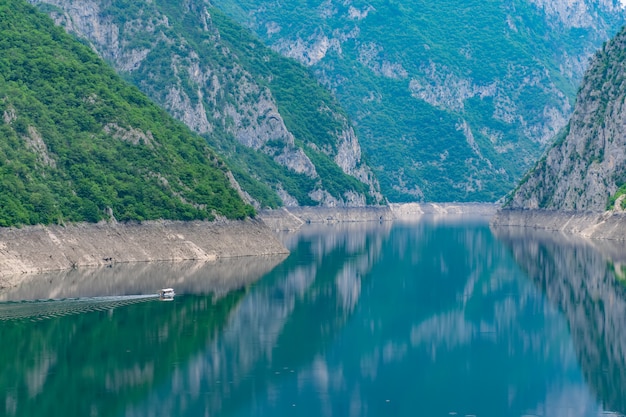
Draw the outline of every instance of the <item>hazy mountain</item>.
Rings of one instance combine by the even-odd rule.
[[[552,138],[567,122],[572,110],[575,93],[589,58],[602,42],[612,36],[624,21],[625,13],[618,0],[508,0],[504,1],[452,0],[438,1],[354,0],[294,1],[262,0],[217,0],[212,3],[249,28],[275,50],[307,65],[336,96],[355,122],[357,135],[380,181],[383,194],[393,201],[422,200],[453,201],[493,201],[504,195],[535,162]]]

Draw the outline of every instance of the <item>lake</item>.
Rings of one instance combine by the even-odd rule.
[[[350,225],[307,225],[299,233],[280,236],[291,251],[290,256],[253,258],[207,263],[117,265],[113,267],[35,276],[14,287],[0,290],[0,416],[536,416],[622,416],[626,411],[626,250],[622,246],[518,229],[491,229],[485,219],[457,218],[427,218],[415,223],[366,223]],[[178,293],[172,302],[160,301],[152,295],[160,288],[172,286]]]

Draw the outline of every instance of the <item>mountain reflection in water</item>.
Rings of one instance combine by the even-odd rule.
[[[271,399],[280,395],[275,390],[282,380],[302,377],[301,369],[309,364],[326,346],[344,326],[359,300],[363,277],[367,276],[378,259],[381,247],[390,229],[390,224],[367,224],[356,226],[314,226],[303,229],[299,235],[289,234],[283,237],[292,255],[263,279],[234,310],[221,336],[202,353],[195,357],[161,389],[156,391],[141,404],[126,411],[128,416],[161,415],[229,415],[241,412],[247,416],[258,398]]]
[[[257,280],[285,259],[286,255],[247,257],[232,259],[221,259],[215,262],[160,262],[121,264],[115,264],[110,267],[88,268],[32,275],[26,278],[22,276],[16,277],[19,284],[0,288],[0,301],[44,300],[83,297],[96,297],[156,294],[159,289],[173,287],[177,294],[204,294],[223,295],[234,289],[240,288]]]
[[[626,243],[611,241],[593,241],[557,233],[535,231],[527,229],[499,227],[493,230],[497,237],[509,247],[514,257],[530,278],[564,314],[567,318],[575,350],[585,378],[606,410],[626,415]]]
[[[507,240],[498,241],[484,220],[455,220],[427,219],[411,224],[371,223],[347,225],[307,225],[297,233],[281,236],[291,253],[285,260],[249,259],[224,264],[180,265],[137,266],[130,275],[127,270],[85,272],[87,276],[76,280],[71,273],[43,282],[2,290],[0,296],[16,301],[25,293],[32,298],[136,294],[170,285],[184,294],[167,303],[151,301],[42,320],[0,320],[5,347],[0,352],[0,415],[195,416],[450,416],[599,416],[606,409],[619,411],[619,391],[610,391],[607,382],[592,380],[599,367],[616,366],[620,371],[610,371],[612,382],[624,368],[613,353],[582,356],[579,338],[599,341],[607,331],[577,329],[549,286],[536,285],[540,267],[529,280],[514,258],[523,259]],[[531,239],[529,260],[536,256]],[[613,326],[620,326],[617,316],[609,320]],[[615,261],[611,270],[622,271]]]

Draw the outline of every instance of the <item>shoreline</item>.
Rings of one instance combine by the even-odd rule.
[[[82,223],[63,226],[30,226],[19,228],[0,229],[0,278],[16,275],[68,270],[85,267],[104,267],[120,263],[163,261],[181,261],[190,260],[210,262],[220,259],[249,256],[287,254],[288,250],[260,219],[249,219],[241,221],[194,221],[190,222],[174,221],[148,221],[140,223]]]
[[[492,217],[490,224],[495,227],[506,226],[520,227],[532,229],[555,231],[591,239],[598,239],[626,241],[626,213],[620,212],[572,212],[531,209],[505,209],[499,211]]]
[[[132,263],[189,261],[214,262],[220,259],[255,256],[289,254],[288,250],[280,241],[276,232],[294,232],[307,223],[326,224],[361,222],[416,221],[427,215],[449,215],[492,216],[499,206],[489,203],[407,203],[362,207],[294,207],[260,211],[256,218],[239,221],[181,221],[159,220],[136,223],[80,223],[61,226],[55,225],[45,226],[41,225],[5,228],[0,228],[0,288],[11,285],[16,276],[85,268],[109,267],[116,264]]]
[[[493,216],[497,211],[499,207],[496,203],[392,203],[385,206],[349,207],[292,207],[260,211],[258,217],[263,220],[272,231],[295,231],[305,224],[327,224],[361,222],[414,221],[430,215],[453,216],[465,215],[476,216]]]

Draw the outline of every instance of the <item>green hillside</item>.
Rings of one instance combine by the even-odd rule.
[[[363,147],[380,181],[382,193],[392,201],[494,201],[504,195],[536,160],[546,145],[566,122],[588,58],[600,44],[611,36],[624,21],[625,14],[618,1],[596,2],[584,1],[584,7],[574,7],[561,0],[550,2],[522,0],[504,1],[452,0],[439,1],[415,0],[402,2],[385,0],[329,2],[297,0],[279,3],[274,0],[220,0],[214,4],[241,23],[251,28],[272,48],[309,66],[321,82],[332,90],[354,121]]]
[[[92,51],[53,23],[51,19],[22,0],[0,0],[0,226],[83,221],[95,222],[112,216],[120,221],[158,219],[213,219],[217,215],[233,218],[242,218],[253,214],[253,209],[242,201],[229,183],[226,167],[206,145],[206,141],[169,116],[136,88],[125,82]]]

